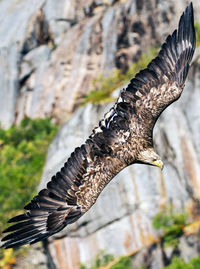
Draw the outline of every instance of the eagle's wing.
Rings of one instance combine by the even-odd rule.
[[[19,246],[28,243],[34,243],[55,234],[69,224],[74,222],[80,217],[92,206],[103,189],[106,185],[118,172],[129,164],[131,148],[128,148],[126,141],[130,133],[129,128],[129,123],[139,119],[150,126],[154,124],[159,115],[167,106],[178,98],[180,94],[187,74],[190,61],[194,52],[195,42],[195,36],[193,24],[193,13],[191,4],[182,16],[180,20],[178,32],[176,31],[168,37],[157,58],[152,61],[146,69],[142,71],[132,80],[127,89],[123,91],[113,108],[108,112],[89,138],[81,147],[75,149],[61,171],[56,174],[47,185],[47,188],[42,190],[25,208],[27,212],[13,218],[8,222],[17,222],[3,232],[10,233],[1,240],[6,242],[1,246],[6,248]]]
[[[134,103],[136,107],[136,113],[140,119],[147,127],[152,129],[157,119],[164,109],[180,97],[189,68],[189,65],[193,56],[195,48],[195,34],[192,2],[182,15],[179,22],[178,31],[176,29],[172,35],[168,36],[157,57],[151,61],[147,68],[141,71],[133,78],[128,86],[121,92],[120,101],[125,102]]]
[[[92,134],[81,147],[76,148],[64,166],[51,180],[47,185],[47,188],[40,191],[25,208],[27,212],[10,219],[9,223],[17,222],[2,232],[10,233],[1,240],[6,241],[1,247],[7,248],[20,246],[28,243],[32,244],[44,239],[60,231],[67,225],[74,222],[84,214],[94,203],[104,187],[118,172],[127,165],[123,162],[118,158],[113,156],[119,154],[118,147],[112,147],[118,139],[118,131],[128,127],[127,124],[121,123],[120,116],[115,119],[115,126],[111,131],[103,126],[104,120],[100,122],[99,127],[93,130]]]
[[[1,240],[7,242],[1,247],[6,247],[6,248],[19,246],[28,243],[33,243],[41,240],[53,234],[61,229],[73,220],[81,216],[80,206],[77,205],[77,199],[75,195],[76,190],[79,188],[82,174],[84,173],[87,165],[86,148],[84,144],[80,148],[76,148],[74,152],[65,164],[61,171],[56,174],[47,185],[46,189],[41,190],[25,208],[28,212],[17,216],[9,220],[9,223],[18,222],[4,231],[10,233]],[[63,222],[67,217],[66,223]]]

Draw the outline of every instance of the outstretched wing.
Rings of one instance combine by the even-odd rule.
[[[134,103],[136,107],[136,113],[140,119],[147,127],[152,129],[157,119],[164,109],[180,97],[189,68],[189,65],[193,56],[195,48],[195,36],[193,12],[192,2],[186,9],[180,19],[178,29],[173,32],[173,34],[168,36],[157,57],[151,61],[147,68],[139,72],[131,81],[127,88],[121,92],[121,101]]]
[[[82,145],[80,148],[76,148],[74,152],[65,164],[61,171],[56,174],[47,185],[46,189],[41,190],[25,208],[28,212],[10,219],[9,222],[18,222],[4,231],[10,233],[1,240],[7,242],[1,247],[6,247],[6,248],[19,246],[28,243],[33,243],[43,239],[57,232],[69,223],[74,221],[81,216],[81,208],[77,204],[77,200],[75,193],[81,184],[81,177],[85,170],[87,165],[87,157],[86,146]]]
[[[28,243],[32,244],[44,239],[62,230],[65,226],[74,222],[84,214],[95,202],[98,196],[109,181],[122,169],[127,165],[116,157],[115,151],[119,152],[118,148],[114,146],[118,139],[118,130],[122,130],[125,126],[121,126],[119,122],[115,121],[115,127],[110,131],[103,126],[100,121],[100,131],[95,129],[89,139],[87,139],[84,145],[75,149],[61,171],[56,174],[47,185],[46,189],[41,190],[25,208],[27,212],[10,219],[9,223],[17,222],[2,232],[10,233],[1,240],[6,242],[1,246],[7,248],[20,246]]]
[[[128,145],[127,140],[130,134],[130,122],[134,122],[134,117],[138,119],[149,127],[153,127],[157,118],[163,110],[180,96],[192,57],[194,52],[195,44],[195,35],[193,23],[193,14],[192,3],[181,17],[178,30],[168,37],[161,50],[158,56],[150,63],[146,69],[137,74],[128,86],[127,89],[122,91],[120,97],[112,109],[108,112],[89,138],[84,145],[76,149],[60,171],[56,174],[42,191],[25,207],[26,213],[13,218],[8,222],[17,222],[3,232],[10,233],[1,240],[6,242],[1,246],[6,248],[19,246],[28,243],[32,244],[60,231],[67,225],[74,222],[80,217],[92,206],[103,189],[106,185],[118,172],[129,164],[131,156],[129,155],[132,149]]]

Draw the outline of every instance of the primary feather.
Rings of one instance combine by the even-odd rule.
[[[153,164],[155,160],[159,160],[159,156],[153,151],[153,143],[152,138],[153,128],[157,119],[165,108],[180,97],[189,68],[189,65],[193,56],[195,48],[195,35],[192,2],[186,9],[180,19],[178,30],[175,30],[172,35],[168,36],[157,57],[151,61],[147,68],[139,72],[131,81],[127,88],[122,90],[120,96],[115,104],[100,122],[98,127],[94,129],[91,135],[81,147],[76,148],[61,170],[51,180],[47,185],[47,188],[39,192],[28,205],[25,206],[26,212],[9,220],[16,223],[5,230],[4,233],[9,233],[1,241],[5,241],[2,247],[8,248],[20,246],[27,243],[33,244],[58,232],[67,225],[74,222],[84,214],[95,202],[100,193],[113,177],[121,170],[130,164],[138,162],[142,163]]]

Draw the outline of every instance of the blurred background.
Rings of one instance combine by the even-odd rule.
[[[139,70],[146,67],[149,62],[157,53],[163,41],[177,27],[180,16],[190,2],[185,0],[58,0],[0,0],[0,170],[0,237],[8,219],[21,212],[24,206],[38,190],[44,187],[54,173],[58,171],[74,149],[82,144],[105,113],[111,107],[119,92]],[[169,107],[161,116],[154,131],[154,141],[156,150],[162,158],[165,164],[163,172],[156,168],[143,165],[134,165],[126,169],[116,176],[99,197],[98,201],[84,217],[47,241],[18,249],[0,250],[0,268],[45,269],[95,269],[99,268],[110,269],[158,269],[162,268],[175,269],[200,269],[200,48],[200,1],[194,0],[195,23],[197,42],[197,46],[184,91],[180,100]]]

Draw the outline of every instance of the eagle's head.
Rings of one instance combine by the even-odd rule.
[[[145,150],[140,152],[138,158],[138,162],[141,163],[150,165],[157,166],[162,170],[164,166],[164,165],[159,155],[155,152],[153,148],[147,148],[149,149],[145,149]]]

